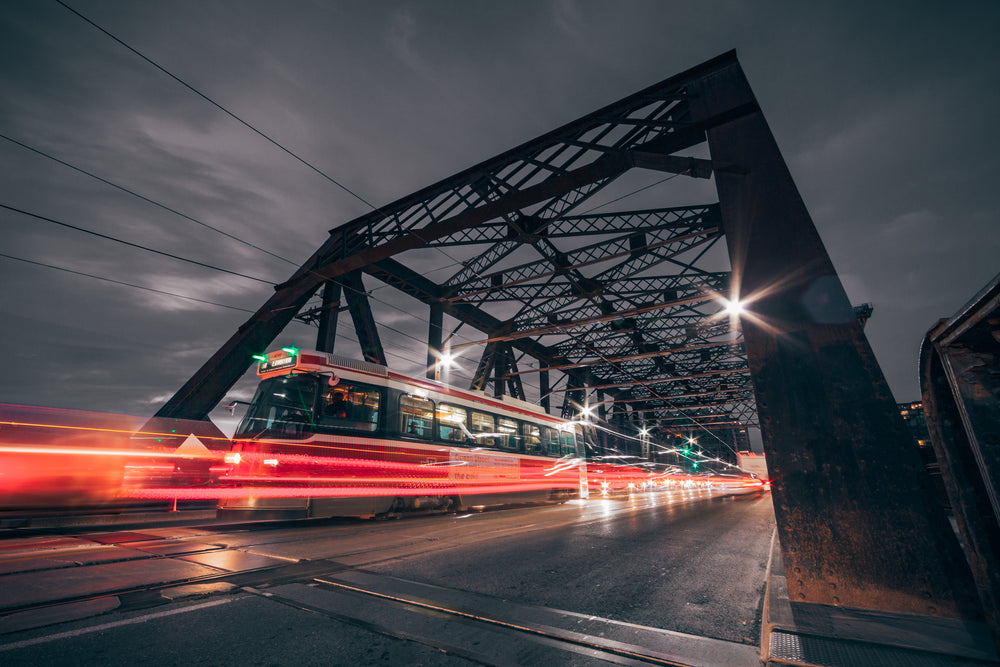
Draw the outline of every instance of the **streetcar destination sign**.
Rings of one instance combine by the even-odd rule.
[[[297,356],[287,356],[268,360],[259,364],[258,373],[262,374],[281,369],[294,365],[297,357]]]

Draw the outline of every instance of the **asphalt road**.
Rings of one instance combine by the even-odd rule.
[[[672,504],[635,502],[635,511],[627,511],[621,501],[598,501],[616,505],[621,514],[609,520],[582,522],[549,528],[542,520],[516,539],[481,542],[374,566],[368,569],[398,577],[485,594],[511,600],[735,642],[759,644],[760,616],[767,555],[774,523],[770,496],[732,496]]]
[[[237,664],[245,665],[472,664],[756,664],[766,564],[775,521],[769,495],[719,496],[703,490],[637,493],[630,499],[602,499],[464,515],[427,516],[385,522],[335,521],[233,526],[132,527],[115,532],[13,537],[0,541],[0,665]]]

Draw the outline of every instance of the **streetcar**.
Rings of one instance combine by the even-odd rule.
[[[283,348],[258,357],[259,386],[235,432],[230,452],[225,456],[230,468],[220,476],[219,517],[229,519],[294,518],[348,516],[371,517],[413,510],[460,511],[521,503],[562,502],[587,492],[586,464],[577,426],[547,414],[541,407],[512,397],[492,397],[480,391],[459,389],[431,380],[403,376],[381,365],[321,352]]]

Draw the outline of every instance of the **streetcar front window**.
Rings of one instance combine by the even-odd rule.
[[[314,409],[317,391],[317,381],[314,376],[296,375],[272,378],[262,381],[246,414],[236,431],[234,438],[252,439],[262,437],[289,439],[303,439],[315,431]]]

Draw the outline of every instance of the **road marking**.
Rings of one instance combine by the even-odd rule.
[[[57,640],[74,637],[118,627],[146,622],[155,619],[188,612],[232,602],[236,598],[211,601],[178,609],[154,613],[139,617],[89,627],[7,644],[0,646],[0,651],[13,650]]]

